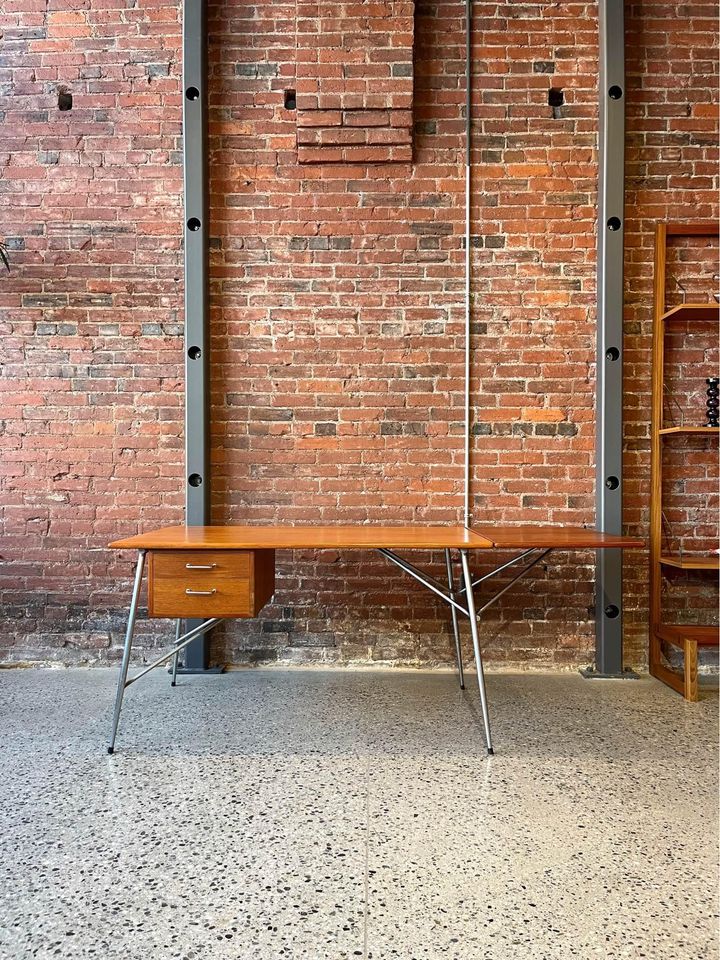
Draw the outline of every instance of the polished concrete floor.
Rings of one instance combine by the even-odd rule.
[[[116,755],[107,756],[104,745],[116,675],[115,670],[0,671],[0,957],[124,960],[325,960],[543,960],[633,958],[692,960],[717,957],[717,694],[694,706],[655,681],[585,681],[575,675],[491,675],[488,680],[497,756],[484,756],[475,690],[460,693],[451,675],[439,673],[257,670],[210,677],[183,677],[174,691],[159,671],[128,691]]]

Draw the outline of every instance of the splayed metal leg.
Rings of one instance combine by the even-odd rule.
[[[451,610],[452,622],[460,684],[461,689],[465,689],[462,655],[460,639],[458,616],[456,608],[451,605]],[[445,555],[448,583],[449,594],[452,599],[456,599],[452,566],[452,559],[450,549],[445,549]]]
[[[145,562],[146,550],[140,550],[138,558],[133,591],[128,618],[124,650],[117,690],[110,738],[108,743],[107,752],[113,754],[122,703],[127,677],[131,653],[132,643]]]
[[[171,686],[175,688],[179,658],[179,649],[175,652],[172,663]],[[176,626],[175,645],[177,645],[181,635],[181,625],[182,621],[178,618]]]
[[[492,744],[488,708],[482,660],[479,643],[478,622],[474,599],[474,593],[468,558],[467,550],[461,550],[460,554],[464,581],[468,615],[470,623],[477,673],[487,750],[489,756],[494,753]]]

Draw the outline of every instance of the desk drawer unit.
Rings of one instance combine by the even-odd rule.
[[[148,558],[148,612],[150,617],[195,618],[219,617],[250,618],[255,617],[274,594],[274,550],[221,550],[150,550]]]

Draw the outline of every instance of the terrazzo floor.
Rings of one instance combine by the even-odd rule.
[[[258,670],[208,677],[181,677],[175,691],[159,671],[128,691],[115,756],[107,756],[104,745],[117,671],[76,669],[0,671],[0,958],[102,958],[106,960],[352,960],[564,960],[572,958],[694,960],[717,957],[717,693],[690,705],[656,681],[585,681],[577,675],[489,675],[488,683],[497,755],[485,757],[475,690],[460,692],[452,675],[429,672]]]

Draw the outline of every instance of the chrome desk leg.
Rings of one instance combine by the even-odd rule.
[[[171,686],[175,688],[179,658],[179,649],[174,655],[172,665]],[[181,635],[181,625],[182,621],[178,618],[176,628],[175,643],[177,644]]]
[[[451,606],[452,623],[456,652],[456,656],[459,674],[460,688],[465,689],[462,655],[460,639],[458,616],[456,608]],[[449,594],[452,599],[456,599],[454,585],[454,579],[452,565],[451,553],[450,549],[445,549],[445,556],[448,582]]]
[[[133,636],[139,598],[142,582],[146,551],[141,549],[138,558],[133,591],[128,618],[124,650],[117,690],[110,738],[108,744],[107,751],[109,755],[113,753],[129,666]]]
[[[468,553],[465,549],[460,551],[468,612],[470,623],[477,673],[487,748],[488,754],[493,754],[489,717],[483,667],[479,643],[478,624],[474,598],[474,593],[468,559]]]

